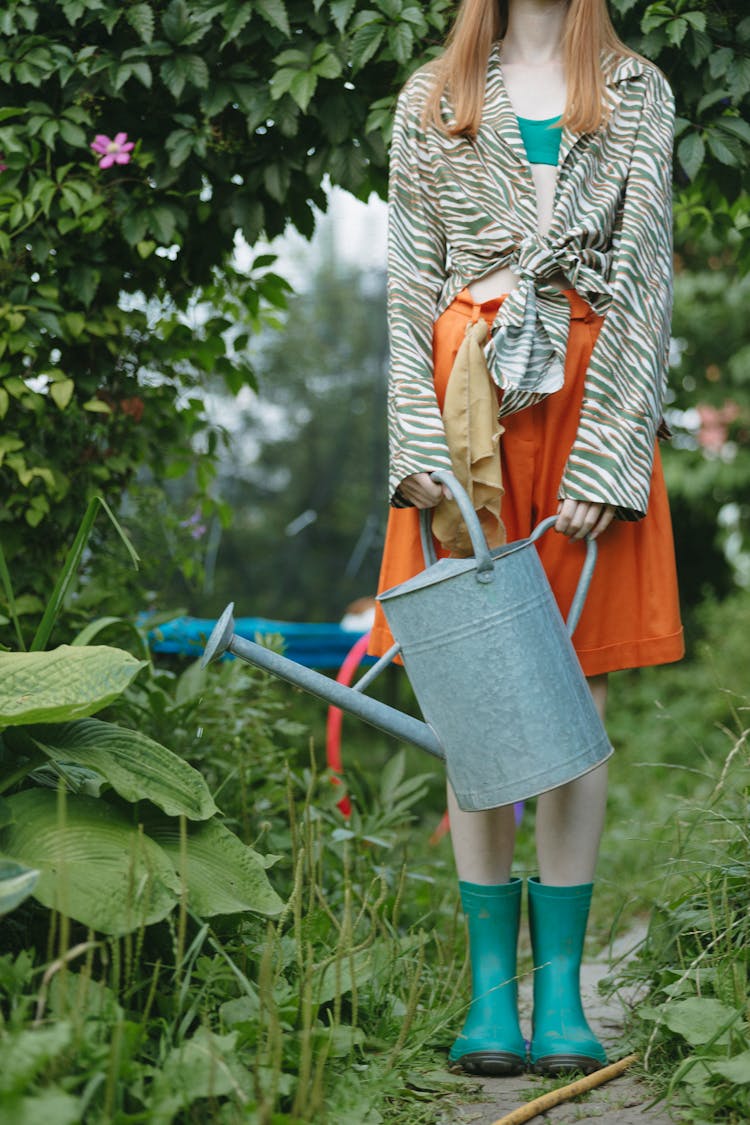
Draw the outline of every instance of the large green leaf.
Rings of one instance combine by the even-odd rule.
[[[248,1101],[252,1085],[250,1074],[240,1062],[236,1052],[237,1032],[219,1036],[204,1028],[199,1028],[191,1039],[172,1049],[156,1073],[150,1091],[150,1119],[154,1125],[167,1125],[181,1109],[187,1110],[194,1101],[234,1094],[241,1104]]]
[[[199,825],[189,825],[187,837],[187,861],[185,874],[191,910],[203,917],[249,910],[268,915],[278,914],[284,904],[272,887],[266,874],[263,858],[216,820]],[[150,818],[146,825],[149,835],[157,841],[173,862],[176,871],[180,871],[181,859],[179,824],[164,818]]]
[[[750,1085],[750,1050],[746,1050],[732,1058],[725,1060],[711,1060],[710,1065],[712,1071],[721,1075],[729,1080],[733,1085]]]
[[[139,732],[94,719],[86,719],[71,723],[33,727],[28,733],[43,752],[58,763],[71,763],[94,770],[103,776],[123,798],[132,801],[148,799],[169,815],[176,816],[182,814],[193,820],[204,820],[216,813],[217,808],[201,774],[173,752]]]
[[[388,972],[388,964],[393,962],[394,957],[405,956],[417,947],[420,939],[417,935],[403,935],[397,942],[395,947],[377,943],[357,952],[351,957],[347,954],[342,955],[341,961],[328,964],[313,977],[313,996],[317,1004],[323,1004],[352,990],[355,985],[358,989],[373,978],[377,979]]]
[[[30,788],[8,799],[15,821],[0,831],[0,849],[5,855],[40,871],[41,875],[33,893],[38,901],[104,933],[121,934],[164,918],[176,903],[181,886],[170,860],[156,843],[106,801],[88,797],[68,796],[61,814],[55,792]]]
[[[39,870],[28,868],[14,861],[0,857],[0,915],[10,912],[32,893],[39,877]]]
[[[33,1029],[27,1029],[14,1033],[10,1033],[0,1041],[0,1094],[4,1096],[15,1093],[22,1094],[36,1076],[46,1067],[49,1062],[68,1048],[72,1039],[72,1029],[69,1023],[61,1021],[52,1026]]]
[[[86,717],[101,709],[118,697],[146,663],[119,649],[103,646],[76,647],[64,645],[48,652],[0,653],[0,727],[43,722],[57,722]]]
[[[666,1003],[657,1009],[659,1021],[672,1031],[682,1036],[693,1046],[702,1046],[710,1041],[723,1044],[729,1041],[729,1027],[742,1019],[742,1012],[714,998],[696,996],[679,1001]]]
[[[38,1125],[42,1122],[46,1125],[77,1125],[81,1120],[81,1111],[79,1099],[57,1087],[49,1087],[34,1095],[13,1097],[3,1100],[3,1125]]]

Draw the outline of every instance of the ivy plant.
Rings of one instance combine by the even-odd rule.
[[[122,4],[109,0],[8,0],[0,14],[0,294],[0,534],[10,561],[24,559],[17,610],[35,615],[82,507],[96,492],[115,502],[143,465],[160,478],[195,472],[195,491],[207,506],[213,456],[221,439],[205,414],[205,388],[217,377],[235,392],[254,379],[247,343],[265,316],[284,303],[285,287],[267,254],[256,254],[250,271],[240,272],[231,264],[238,231],[251,247],[292,225],[307,235],[313,230],[315,207],[325,207],[326,180],[364,197],[385,190],[390,123],[395,94],[411,70],[438,51],[455,8],[451,0],[177,0]],[[747,257],[748,195],[744,189],[749,137],[750,19],[738,0],[612,0],[613,15],[624,38],[663,67],[676,92],[678,112],[676,163],[678,232],[687,240],[708,229]]]

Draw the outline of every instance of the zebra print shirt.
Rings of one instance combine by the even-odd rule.
[[[502,79],[499,45],[494,45],[489,58],[483,119],[476,139],[447,136],[433,126],[422,126],[422,109],[432,81],[428,67],[417,71],[404,87],[397,104],[390,160],[388,265],[388,310],[391,357],[389,393],[390,489],[392,500],[401,480],[413,473],[449,467],[451,463],[433,385],[432,332],[434,321],[466,285],[499,267],[512,266],[520,281],[500,307],[486,351],[489,369],[502,392],[501,416],[529,406],[561,387],[569,326],[568,300],[545,280],[561,269],[574,289],[605,319],[589,363],[578,431],[560,486],[558,497],[615,504],[619,518],[638,519],[646,512],[655,440],[665,390],[672,300],[672,218],[671,165],[674,113],[672,93],[660,70],[643,60],[606,53],[601,57],[611,117],[597,134],[579,134],[563,129],[551,227],[544,238],[538,232],[535,188],[517,122]],[[443,117],[451,119],[450,105],[444,100]]]

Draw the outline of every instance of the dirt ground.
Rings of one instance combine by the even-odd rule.
[[[674,1111],[668,1112],[663,1103],[654,1105],[653,1096],[645,1084],[626,1072],[623,1076],[606,1083],[583,1097],[560,1105],[533,1119],[534,1123],[547,1122],[558,1124],[595,1122],[599,1125],[671,1125],[682,1120]],[[622,1042],[625,997],[602,998],[597,991],[598,982],[608,974],[611,963],[626,955],[637,944],[640,934],[634,933],[622,939],[598,958],[583,965],[581,975],[584,1004],[590,1024],[607,1049],[610,1060],[614,1061],[628,1053]],[[502,1117],[552,1088],[550,1080],[529,1075],[522,1075],[514,1078],[479,1079],[481,1100],[452,1105],[441,1119],[441,1125],[494,1125]],[[530,1036],[531,981],[527,979],[520,982],[520,1006],[524,1033]]]

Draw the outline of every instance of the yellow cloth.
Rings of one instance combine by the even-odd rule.
[[[488,370],[483,349],[489,330],[485,319],[468,325],[448,380],[442,416],[454,474],[467,493],[477,514],[490,549],[506,542],[505,528],[500,517],[501,501],[503,493],[499,442],[504,429],[498,420],[498,403],[495,386]],[[474,554],[468,533],[455,501],[444,498],[434,511],[432,529],[435,536],[454,557],[468,557]]]

